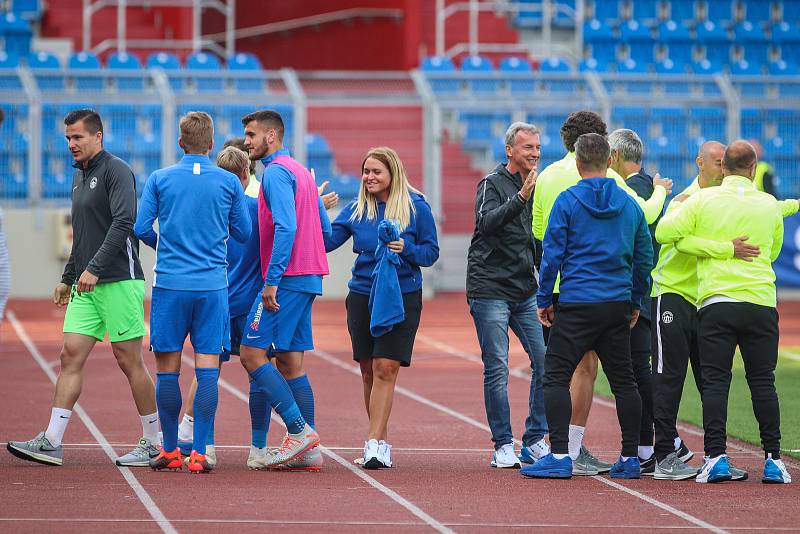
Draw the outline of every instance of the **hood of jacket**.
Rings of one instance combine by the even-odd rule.
[[[583,179],[575,186],[568,190],[587,211],[595,218],[610,218],[619,214],[625,205],[628,197],[627,193],[617,186],[613,179],[603,177]]]

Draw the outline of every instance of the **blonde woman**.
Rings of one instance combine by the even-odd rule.
[[[346,304],[348,329],[350,335],[354,359],[360,364],[366,409],[369,419],[369,435],[364,447],[363,464],[367,470],[392,467],[391,446],[386,442],[388,422],[399,368],[410,366],[413,347],[422,307],[422,277],[420,267],[429,267],[438,259],[439,251],[435,222],[430,207],[422,195],[410,186],[402,163],[395,151],[387,147],[370,149],[362,164],[362,180],[357,198],[345,207],[332,224],[332,234],[326,241],[326,251],[330,252],[341,246],[352,236],[354,253],[358,254],[353,267]],[[405,318],[383,335],[374,336],[370,328],[371,314],[370,299],[373,283],[372,275],[378,262],[376,253],[379,243],[379,226],[383,220],[393,221],[399,231],[399,238],[385,244],[387,249],[400,257],[397,273]]]

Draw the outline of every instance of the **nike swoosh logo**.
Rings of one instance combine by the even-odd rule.
[[[69,419],[69,416],[60,415],[60,418]]]
[[[126,331],[120,332],[118,331],[117,335],[120,336],[124,335],[126,333],[131,329],[129,328],[125,330]]]
[[[75,191],[78,187],[79,186],[74,186],[72,190]]]
[[[157,417],[156,419],[154,419],[147,422],[150,424],[152,424],[158,421]]]
[[[253,336],[249,334],[247,334],[246,337],[248,339],[256,339],[260,337],[261,336]]]

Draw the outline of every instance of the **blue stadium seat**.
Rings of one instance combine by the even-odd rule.
[[[262,69],[261,63],[255,55],[250,53],[237,53],[228,58],[227,65],[229,71],[236,72],[260,72]],[[239,91],[263,91],[267,88],[263,79],[255,79],[234,77],[234,88]]]
[[[19,64],[19,56],[15,54],[9,54],[2,50],[0,50],[0,90],[15,91],[21,90],[23,87],[20,79],[14,70]]]
[[[747,21],[743,21],[734,28],[735,41],[739,44],[743,45],[744,51],[744,58],[751,62],[762,64],[769,60],[769,53],[770,43],[766,38],[763,30],[760,25]]]
[[[780,61],[773,62],[768,65],[769,74],[775,76],[794,76],[798,75],[798,70],[796,64],[792,62],[788,62],[784,60],[778,60]]]
[[[735,0],[704,0],[705,6],[705,20],[710,21],[714,21],[723,26],[733,19]]]
[[[626,80],[622,78],[622,86],[626,93],[646,94],[652,92],[652,82],[640,80]],[[642,75],[647,73],[647,64],[641,63],[629,58],[619,64],[617,69],[620,74]]]
[[[90,52],[82,51],[71,55],[68,60],[68,67],[76,71],[85,70],[99,70],[101,66],[97,56]],[[84,76],[77,72],[74,78],[76,89],[80,90],[99,91],[103,89],[103,77],[99,76]]]
[[[0,16],[0,34],[3,38],[5,53],[14,54],[20,56],[25,56],[30,53],[31,47],[32,31],[29,23],[12,12],[8,12]]]
[[[764,145],[765,153],[775,156],[796,156],[796,145],[797,147],[796,139],[785,138],[780,136],[775,136],[765,140]]]
[[[670,58],[665,58],[664,60],[659,62],[655,63],[655,72],[658,74],[674,74],[679,75],[686,74],[686,63],[679,63],[674,61]]]
[[[307,167],[314,170],[316,175],[322,177],[328,177],[333,175],[333,155],[324,137],[317,134],[307,133],[305,139],[308,163]]]
[[[688,126],[685,114],[682,108],[662,107],[656,107],[651,110],[651,114],[653,122],[660,125],[662,134],[674,141],[671,144],[677,147],[679,144],[674,142],[675,139],[682,139],[688,136]]]
[[[514,57],[507,57],[502,59],[499,65],[500,72],[518,73],[521,75],[528,73],[532,73],[533,69],[530,63],[526,58]],[[507,82],[509,89],[512,94],[527,93],[533,92],[535,84],[533,79],[520,79],[508,78]]]
[[[696,29],[697,41],[705,47],[705,58],[713,62],[720,62],[724,64],[730,62],[730,42],[727,31],[724,27],[709,20],[703,23],[698,25]]]
[[[703,59],[692,63],[692,71],[696,74],[700,74],[711,75],[719,73],[723,71],[723,67],[721,63],[713,61],[707,59]]]
[[[630,20],[620,26],[620,40],[627,45],[629,52],[628,57],[639,63],[646,64],[654,62],[654,53],[655,41],[652,36],[649,28],[636,20]]]
[[[612,109],[612,116],[613,122],[617,124],[621,127],[628,128],[638,133],[642,138],[649,138],[648,132],[650,124],[650,117],[645,108],[636,106],[617,106]]]
[[[483,73],[491,73],[495,70],[490,59],[480,56],[465,56],[462,61],[461,66],[461,71],[478,74]],[[479,79],[468,79],[468,85],[473,93],[492,93],[496,92],[498,83],[497,79]]]
[[[593,18],[608,23],[615,23],[620,19],[619,12],[620,3],[619,0],[594,0],[593,5]]]
[[[341,201],[347,201],[356,197],[357,197],[359,189],[361,185],[361,179],[356,176],[348,174],[334,174],[330,179],[329,191],[335,191],[339,196]]]
[[[559,0],[553,4],[555,8],[552,21],[554,26],[562,28],[575,28],[575,18],[570,14],[574,14],[576,9],[576,0]]]
[[[165,52],[158,52],[149,55],[146,62],[147,68],[160,68],[166,71],[168,76],[170,71],[180,71],[182,67],[178,57],[172,54]],[[184,78],[174,77],[170,77],[169,80],[171,87],[175,90],[181,90],[184,88],[185,82]]]
[[[528,28],[538,28],[542,27],[543,21],[543,14],[541,10],[541,0],[516,0],[516,3],[521,7],[525,7],[538,6],[540,9],[528,11],[518,11],[514,18],[514,23],[517,27]]]
[[[755,138],[759,140],[763,138],[763,127],[765,119],[760,109],[744,108],[741,111],[741,126],[742,136],[747,139]]]
[[[789,1],[778,2],[782,7],[782,15],[781,19],[782,21],[794,24],[800,21],[800,3],[793,0]]]
[[[11,10],[18,16],[26,20],[36,20],[40,18],[42,14],[41,0],[12,0],[11,5]]]
[[[757,25],[763,23],[767,23],[771,21],[773,17],[773,2],[770,0],[746,0],[742,2],[745,11],[744,14],[744,19]]]
[[[608,67],[609,63],[606,62],[600,63],[593,57],[582,60],[579,64],[578,68],[579,72],[585,72],[589,71],[594,72],[608,72]]]
[[[186,67],[188,71],[203,72],[213,72],[214,74],[210,76],[204,76],[198,73],[192,75],[197,92],[218,92],[222,90],[223,86],[223,81],[220,70],[220,63],[218,59],[215,55],[204,52],[197,52],[190,55],[187,59]]]
[[[591,47],[591,52],[590,57],[595,58],[598,62],[603,63],[615,62],[618,42],[613,33],[611,27],[603,23],[600,20],[594,19],[585,22],[583,31],[584,43]]]
[[[42,197],[46,199],[58,199],[69,198],[71,193],[73,170],[72,166],[73,160],[68,154],[64,156],[63,149],[55,153],[45,153],[43,158],[42,181]]]
[[[424,59],[420,67],[423,72],[434,73],[455,73],[456,69],[451,59],[443,56],[433,56]],[[429,78],[429,82],[434,92],[439,93],[453,93],[458,92],[461,81],[454,77],[453,78],[441,79]]]
[[[727,137],[725,132],[726,122],[725,116],[727,112],[723,109],[710,107],[691,107],[689,110],[690,119],[698,125],[700,134],[707,139],[714,139],[721,140]]]
[[[671,79],[670,75],[680,76],[687,74],[687,64],[675,62],[667,58],[663,61],[655,64],[655,71],[659,75],[659,82],[662,86],[665,94],[673,94],[684,95],[690,93],[690,84],[684,80]]]
[[[571,72],[572,69],[570,64],[565,59],[554,57],[543,59],[540,64],[540,70],[543,72]]]
[[[693,50],[695,45],[686,26],[673,20],[669,20],[661,24],[658,28],[659,40],[666,43],[669,58],[676,62],[681,64],[690,62],[693,58]]]
[[[772,40],[780,49],[781,58],[790,60],[795,58],[800,57],[800,31],[796,24],[791,24],[787,22],[783,22],[772,27]]]
[[[35,71],[45,69],[60,69],[61,65],[58,59],[55,55],[45,52],[39,52],[37,53],[31,53],[28,57],[28,65],[34,72],[37,84],[41,90],[60,90],[64,88],[64,78],[62,73],[54,74],[40,74]]]
[[[680,22],[687,21],[693,21],[697,19],[697,8],[695,0],[668,0],[669,10],[669,19]]]
[[[541,72],[546,73],[570,73],[573,69],[569,62],[561,58],[556,58],[552,57],[541,61],[540,68]],[[562,92],[573,93],[577,91],[577,81],[570,79],[550,79],[542,81],[544,88],[552,92]]]
[[[511,121],[511,114],[506,112],[479,111],[481,112],[462,112],[459,119],[465,124],[466,128],[463,145],[468,149],[472,149],[485,148],[496,136],[496,130],[503,126],[508,125]]]
[[[761,76],[761,65],[751,63],[744,59],[733,63],[730,67],[734,85],[742,96],[759,97],[764,96],[767,90],[767,85],[760,81],[750,80],[744,81],[736,79],[736,76]]]
[[[731,74],[737,76],[735,75],[750,76],[757,76],[761,74],[760,64],[753,62],[754,63],[749,62],[745,59],[735,62],[730,65]]]
[[[141,71],[142,66],[139,60],[135,55],[122,52],[118,52],[110,55],[107,61],[107,66],[110,71]],[[144,83],[143,72],[138,73],[141,75],[135,77],[126,75],[115,76],[115,72],[108,72],[111,78],[119,91],[141,91],[144,87]]]
[[[639,0],[635,2],[631,2],[632,19],[637,20],[647,25],[654,25],[659,18],[659,8],[660,0],[647,0],[643,1]]]

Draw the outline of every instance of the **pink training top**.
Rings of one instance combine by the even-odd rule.
[[[288,265],[283,276],[320,275],[328,275],[329,271],[322,232],[319,211],[319,195],[317,187],[309,171],[293,158],[283,155],[275,158],[270,164],[281,165],[294,175],[296,181],[295,202],[297,229]],[[274,244],[274,223],[272,214],[263,195],[263,188],[260,188],[258,202],[259,231],[262,277],[266,279]]]

